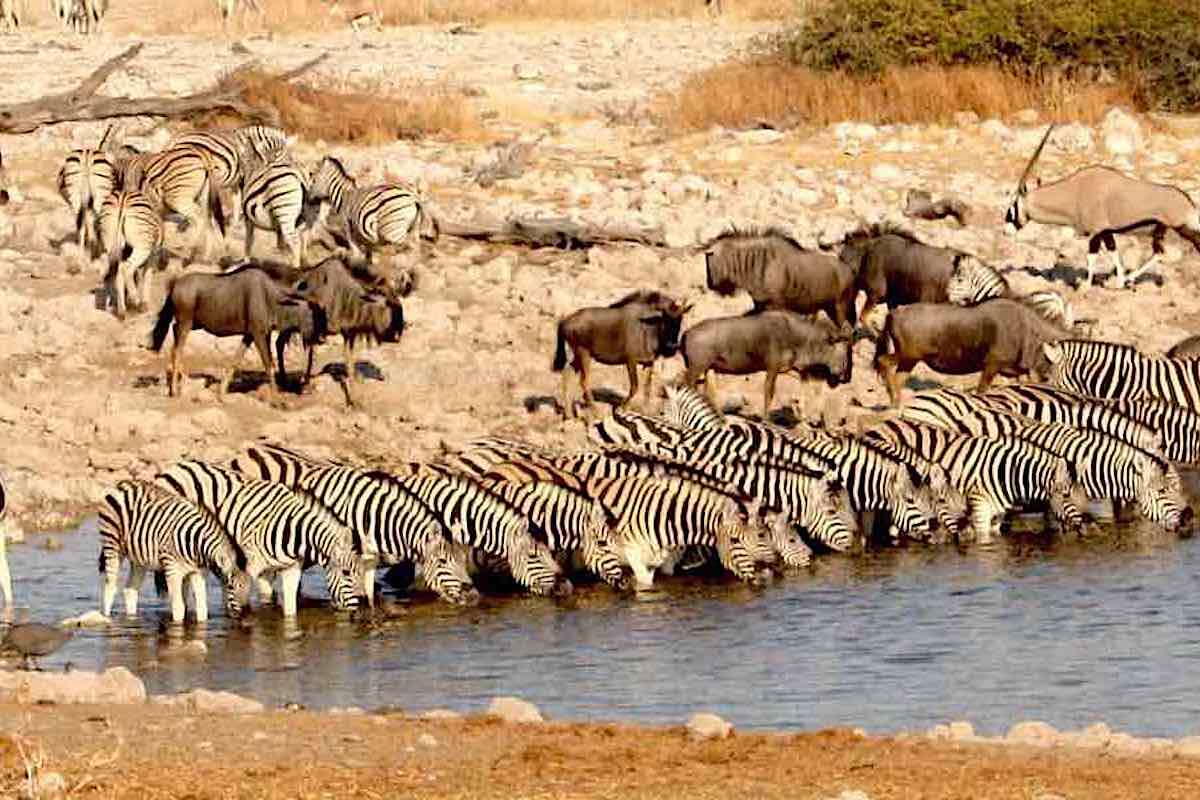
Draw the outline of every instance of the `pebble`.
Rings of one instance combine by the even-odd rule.
[[[1006,738],[1011,742],[1047,747],[1055,745],[1059,739],[1059,734],[1057,730],[1048,724],[1040,721],[1027,721],[1015,724],[1009,729]]]
[[[421,719],[441,721],[449,721],[460,720],[463,716],[458,712],[447,709],[434,709],[423,712],[419,715]]]
[[[717,715],[705,712],[700,712],[692,715],[688,720],[686,726],[689,736],[694,739],[726,739],[733,731],[733,725]]]
[[[486,711],[487,716],[498,717],[507,722],[523,724],[534,723],[542,723],[544,719],[538,708],[534,704],[522,699],[514,697],[497,697],[492,700]]]
[[[439,743],[435,737],[428,733],[423,733],[417,738],[417,743],[423,747],[430,748],[438,747]]]

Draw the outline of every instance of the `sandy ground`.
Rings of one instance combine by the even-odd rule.
[[[140,706],[0,707],[0,793],[16,795],[26,775],[17,742],[30,758],[39,753],[43,772],[59,772],[72,797],[121,798],[539,798],[725,798],[957,798],[1021,800],[1065,798],[1157,798],[1194,796],[1200,789],[1200,761],[1156,756],[1128,757],[1097,753],[865,736],[844,729],[798,734],[735,734],[727,740],[691,741],[682,727],[654,729],[619,725],[552,723],[520,727],[484,717],[449,721],[418,720],[395,713],[355,715],[272,712],[249,716],[199,716]]]

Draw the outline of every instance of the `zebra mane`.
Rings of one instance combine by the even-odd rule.
[[[701,245],[701,249],[706,250],[726,240],[775,239],[783,242],[802,252],[809,252],[809,249],[800,244],[795,238],[791,232],[777,225],[739,227],[733,224]]]

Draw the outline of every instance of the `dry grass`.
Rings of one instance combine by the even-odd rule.
[[[285,129],[308,140],[369,145],[385,144],[400,139],[440,138],[451,139],[469,137],[478,131],[478,120],[463,94],[447,85],[416,82],[402,87],[364,86],[346,87],[297,81],[288,82],[256,69],[245,69],[227,76],[222,83],[239,85],[242,98],[253,108],[273,109]],[[197,124],[218,122],[212,119],[198,119]]]
[[[803,124],[823,125],[848,120],[879,124],[949,122],[958,111],[973,111],[982,118],[1005,117],[1032,107],[1052,119],[1094,122],[1112,105],[1134,106],[1130,90],[1123,86],[1078,85],[1061,81],[1035,83],[989,67],[918,67],[889,69],[880,79],[848,76],[842,73],[819,73],[801,67],[731,61],[693,76],[676,93],[661,100],[659,110],[666,123],[678,130],[697,130],[717,125],[736,129],[766,123],[776,126]]]
[[[459,23],[511,23],[556,21],[693,18],[702,21],[709,15],[702,0],[387,0],[343,1],[335,8],[326,0],[262,0],[264,14],[239,13],[230,28],[235,33],[263,30],[287,32],[342,30],[346,28],[350,17],[363,12],[378,13],[387,26]],[[133,22],[132,27],[144,33],[213,32],[222,29],[214,0],[175,0],[170,18],[159,15]],[[732,18],[754,20],[782,20],[790,17],[796,9],[796,0],[725,0],[725,15]]]

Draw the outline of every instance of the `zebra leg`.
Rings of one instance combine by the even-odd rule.
[[[208,620],[208,607],[205,574],[199,570],[188,575],[188,584],[192,594],[196,621],[201,624]]]
[[[370,607],[374,607],[375,591],[376,562],[365,562],[363,574],[363,586],[364,596],[367,597]]]
[[[100,611],[106,617],[110,617],[116,594],[121,561],[119,557],[114,558],[108,557],[102,562],[100,600]]]
[[[144,568],[131,562],[129,572],[124,590],[124,604],[126,616],[136,616],[137,612],[140,588],[144,580],[145,572]]]
[[[271,604],[274,600],[274,590],[271,577],[264,573],[254,578],[254,581],[260,602],[265,606]]]
[[[280,592],[284,618],[295,618],[297,614],[297,602],[302,572],[301,566],[297,563],[280,572],[281,583]]]
[[[184,583],[185,577],[177,567],[171,566],[166,569],[166,580],[169,603],[171,610],[171,616],[173,624],[180,624],[184,622],[186,611],[184,592]]]

